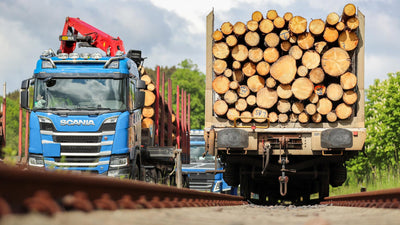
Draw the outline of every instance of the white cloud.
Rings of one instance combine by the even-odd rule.
[[[389,73],[393,73],[400,72],[400,56],[398,55],[393,57],[388,55],[382,54],[375,54],[368,53],[370,54],[366,54],[365,61],[365,88],[367,88],[371,85],[373,84],[375,79],[379,79],[382,80],[387,79],[387,74]]]

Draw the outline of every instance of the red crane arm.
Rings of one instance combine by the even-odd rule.
[[[115,56],[117,51],[121,51],[125,53],[123,42],[119,37],[115,38],[92,26],[83,21],[78,18],[67,17],[64,27],[62,35],[60,37],[61,44],[60,49],[62,53],[72,53],[76,46],[76,42],[87,42],[90,46],[98,48],[104,51],[108,55]],[[77,37],[79,32],[83,37]]]

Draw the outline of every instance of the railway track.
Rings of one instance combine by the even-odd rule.
[[[328,197],[323,200],[326,200],[320,203],[322,204],[327,204],[337,206],[358,207],[381,208],[400,208],[400,188],[391,189],[375,191],[364,192],[351,194],[338,196]]]
[[[98,209],[105,210],[128,209],[157,208],[190,207],[240,205],[247,204],[242,197],[220,194],[202,192],[186,189],[180,189],[163,185],[145,183],[145,182],[130,180],[125,180],[89,174],[75,174],[63,171],[50,171],[13,167],[4,165],[0,165],[0,219],[3,215],[14,213],[39,212],[51,215],[55,213],[70,210],[81,210],[86,212]]]

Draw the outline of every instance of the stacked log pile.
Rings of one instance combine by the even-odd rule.
[[[247,23],[239,22],[235,23],[225,22],[212,35],[214,41],[212,51],[214,58],[213,64],[214,78],[212,85],[213,89],[218,95],[213,107],[215,115],[232,120],[238,117],[247,117],[239,119],[244,123],[255,122],[265,122],[267,117],[271,122],[293,122],[308,123],[333,122],[350,118],[353,113],[354,105],[357,101],[357,76],[353,73],[355,69],[351,60],[357,50],[358,42],[358,21],[356,13],[356,7],[352,4],[346,4],[340,17],[337,13],[329,13],[325,20],[319,19],[308,21],[303,17],[288,12],[281,16],[274,10],[269,10],[264,18],[263,14],[258,11],[254,12]],[[252,116],[262,118],[248,119]]]

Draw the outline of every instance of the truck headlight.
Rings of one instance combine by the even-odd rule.
[[[44,167],[44,160],[42,156],[38,155],[29,155],[28,160],[28,165],[31,166],[40,167]]]
[[[119,167],[128,166],[129,162],[129,158],[128,155],[112,155],[110,159],[110,167]]]
[[[213,188],[213,192],[221,192],[222,181],[217,181],[214,186]]]

